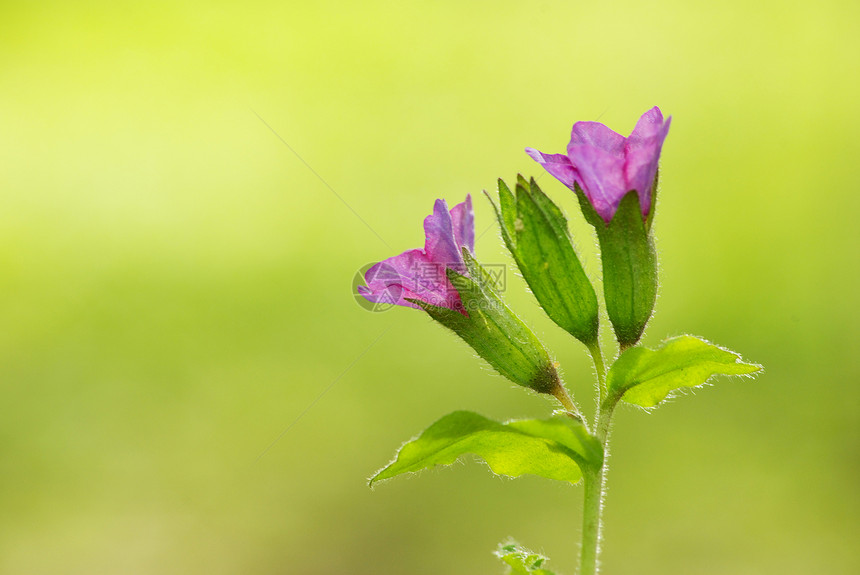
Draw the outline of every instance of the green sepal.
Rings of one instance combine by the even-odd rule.
[[[643,220],[637,192],[631,190],[622,199],[612,220],[607,224],[595,211],[581,190],[577,185],[577,193],[584,216],[596,229],[600,246],[606,308],[618,341],[623,349],[635,345],[639,340],[652,314],[657,294],[657,258],[652,236],[649,231],[654,212],[653,204],[648,218]]]
[[[564,214],[541,190],[533,178],[529,183],[520,175],[517,183],[515,197],[503,181],[499,179],[499,199],[500,209],[493,203],[502,231],[503,238],[517,265],[535,297],[550,318],[558,325],[587,345],[593,345],[597,341],[598,327],[598,304],[594,289],[583,269],[574,249]]]
[[[542,566],[550,560],[542,555],[534,552],[518,544],[516,541],[511,540],[505,543],[499,545],[498,549],[493,553],[509,567],[506,575],[555,575],[552,571],[547,570]]]
[[[457,411],[439,419],[414,439],[406,443],[399,449],[394,461],[378,472],[370,480],[370,484],[406,473],[412,473],[439,465],[451,465],[464,454],[472,454],[484,460],[495,474],[516,477],[528,474],[555,480],[577,483],[581,479],[583,467],[598,468],[602,464],[603,454],[599,441],[588,433],[583,423],[565,414],[559,414],[544,420],[516,420],[500,423],[470,411]]]
[[[690,335],[685,335],[666,340],[659,348],[653,350],[637,346],[624,351],[610,369],[607,378],[609,401],[615,401],[619,398],[627,402],[644,407],[653,407],[663,401],[674,389],[700,387],[713,375],[750,375],[763,370],[760,365],[743,362],[738,354]]]
[[[462,275],[451,269],[447,269],[448,279],[458,292],[467,316],[457,311],[432,305],[419,300],[409,299],[429,314],[432,318],[453,331],[467,343],[498,372],[515,383],[541,393],[556,394],[562,385],[554,364],[545,348],[529,328],[506,306],[495,292],[492,279],[464,247],[462,254],[470,276]]]
[[[604,228],[608,225],[596,211],[580,187],[578,183],[574,184],[576,195],[580,205],[581,210],[587,222],[595,228],[599,234],[603,228]]]
[[[486,191],[485,192],[496,213],[502,233],[502,237],[509,249],[514,250],[511,246],[515,245],[516,209],[516,199],[514,195],[502,179],[498,179],[498,185],[499,203],[501,210],[496,206],[492,199]]]
[[[581,210],[587,222],[596,228],[605,228],[607,224],[597,213],[583,192],[578,183],[575,183],[575,192],[580,204]],[[646,232],[650,233],[651,226],[656,212],[656,203],[659,180],[659,168],[657,169],[651,193],[651,207],[645,221]]]
[[[656,211],[658,186],[659,182],[659,167],[655,174],[655,178],[651,190],[651,204],[649,212],[645,219],[645,223],[646,233],[650,233],[651,228]]]
[[[525,187],[526,187],[530,186],[528,182],[522,174],[518,173],[517,176],[517,185]]]

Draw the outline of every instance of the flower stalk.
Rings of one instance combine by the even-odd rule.
[[[597,575],[599,567],[599,558],[602,521],[602,515],[605,475],[605,465],[599,469],[589,471],[584,474],[584,497],[582,535],[579,575]]]
[[[597,381],[597,397],[598,407],[603,400],[606,392],[605,387],[606,369],[601,348],[598,342],[596,340],[588,346],[588,349],[593,361],[595,369]]]
[[[606,488],[607,462],[609,454],[609,433],[612,415],[619,397],[614,395],[606,397],[606,379],[602,351],[599,344],[588,346],[596,368],[599,400],[592,430],[602,447],[603,457],[600,465],[584,470],[583,477],[583,511],[579,575],[596,575],[599,571],[600,546],[602,535],[603,511]]]

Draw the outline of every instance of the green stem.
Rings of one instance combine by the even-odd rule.
[[[587,429],[587,423],[583,417],[579,408],[569,395],[563,383],[559,380],[557,383],[556,388],[551,392],[559,401],[563,405],[567,411],[577,419],[585,424]]]
[[[601,526],[604,484],[605,476],[604,471],[606,467],[602,466],[598,469],[587,470],[584,474],[584,500],[582,542],[579,575],[596,575],[598,571],[598,560],[600,549]]]
[[[611,419],[615,408],[621,396],[614,393],[602,402],[600,406],[595,427],[595,434],[598,439],[603,444],[605,455],[604,460],[608,456],[609,434]]]
[[[583,525],[579,575],[596,575],[599,570],[599,560],[602,520],[603,504],[605,493],[607,467],[606,463],[609,453],[609,432],[612,415],[618,398],[613,396],[608,398],[600,404],[595,424],[595,434],[603,447],[604,457],[599,467],[594,467],[583,470],[584,488]]]
[[[601,348],[598,342],[596,341],[587,347],[592,357],[597,375],[598,395],[598,408],[603,401],[605,392],[605,387],[606,371]]]

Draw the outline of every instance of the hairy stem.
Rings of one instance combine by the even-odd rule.
[[[597,469],[588,470],[584,474],[584,496],[582,542],[579,575],[596,575],[598,572],[601,530],[604,483],[604,465]]]
[[[587,347],[594,363],[597,376],[597,384],[598,408],[603,401],[605,392],[605,384],[606,374],[602,351],[600,345],[596,341]]]
[[[595,434],[603,446],[604,456],[601,466],[583,470],[584,488],[583,525],[579,575],[596,575],[599,571],[599,561],[603,506],[606,489],[607,460],[609,455],[609,432],[612,415],[618,398],[613,396],[600,403],[595,423]]]
[[[561,381],[559,381],[555,389],[551,392],[559,401],[569,413],[588,427],[585,419],[584,419],[580,410],[569,394]]]

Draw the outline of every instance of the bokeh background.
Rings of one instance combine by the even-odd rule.
[[[848,2],[678,2],[4,2],[0,10],[0,568],[3,574],[241,573],[329,575],[503,573],[491,551],[508,535],[551,556],[550,568],[573,574],[580,521],[581,489],[536,478],[494,479],[482,464],[467,463],[367,489],[365,479],[388,461],[400,443],[452,409],[471,409],[496,418],[543,416],[555,407],[494,375],[460,342],[415,310],[368,313],[352,297],[354,273],[364,265],[422,244],[421,221],[437,198],[475,198],[481,260],[509,264],[481,190],[519,172],[536,176],[567,211],[589,271],[596,277],[594,241],[570,194],[522,153],[525,146],[561,152],[573,121],[598,119],[626,135],[642,112],[656,104],[675,118],[664,151],[656,230],[661,255],[662,293],[645,343],[688,331],[739,351],[768,370],[755,381],[726,380],[649,413],[623,408],[614,428],[604,561],[605,574],[846,574],[859,572],[860,502],[858,231],[860,164],[860,3]],[[544,316],[512,269],[505,296],[554,352],[575,395],[589,408],[591,368],[584,350]]]

